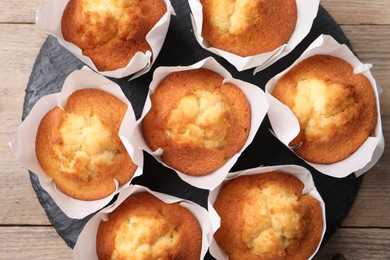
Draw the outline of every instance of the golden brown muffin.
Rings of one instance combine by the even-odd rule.
[[[297,18],[297,9],[295,0],[201,0],[203,8],[203,18],[202,35],[208,42],[210,46],[230,52],[243,57],[272,51],[287,42],[295,29]]]
[[[207,174],[223,165],[226,161],[241,149],[246,141],[250,130],[250,107],[243,92],[237,86],[228,83],[222,84],[223,78],[217,73],[204,69],[197,69],[172,73],[162,80],[159,85],[151,96],[152,107],[142,122],[144,137],[148,145],[153,151],[161,147],[164,151],[162,159],[165,163],[182,172],[191,175],[202,175]]]
[[[301,195],[304,185],[296,178],[287,174],[274,172],[262,174],[238,177],[224,184],[221,189],[213,206],[221,218],[221,226],[213,236],[221,249],[228,255],[230,260],[239,259],[306,259],[314,253],[322,237],[323,225],[322,209],[319,202],[309,195]]]
[[[132,259],[136,260],[151,259],[175,259],[196,260],[200,259],[202,240],[202,232],[199,224],[197,220],[191,212],[177,203],[171,204],[167,204],[147,192],[141,192],[129,197],[117,208],[108,216],[108,221],[101,221],[97,232],[96,243],[97,254],[99,259]]]
[[[274,89],[272,95],[290,108],[299,121],[301,132],[290,145],[302,144],[294,151],[304,159],[312,162],[325,164],[337,162],[346,158],[356,151],[374,131],[377,121],[377,114],[375,93],[369,80],[363,74],[353,74],[353,69],[351,65],[342,59],[330,56],[318,55],[304,60],[292,69],[279,80]]]
[[[122,185],[131,179],[137,167],[132,161],[120,139],[118,133],[121,123],[127,109],[127,105],[117,98],[107,92],[96,89],[80,89],[70,95],[64,108],[55,107],[44,116],[38,128],[35,145],[37,159],[43,169],[53,180],[56,185],[66,194],[74,198],[82,200],[94,200],[106,197],[116,190],[114,178]]]
[[[63,14],[61,28],[64,39],[75,44],[82,50],[83,54],[91,58],[91,59],[99,71],[109,71],[125,67],[138,50],[144,53],[151,49],[145,38],[148,33],[166,12],[167,8],[163,0],[109,0],[105,1],[101,0],[70,0],[67,5]]]

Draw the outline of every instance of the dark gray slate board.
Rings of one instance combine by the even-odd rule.
[[[262,72],[253,76],[253,69],[242,72],[238,71],[223,59],[208,52],[200,47],[194,37],[189,12],[189,7],[187,1],[181,0],[173,0],[172,3],[177,15],[172,18],[166,40],[159,56],[151,71],[147,74],[128,83],[128,78],[113,80],[119,84],[130,101],[139,119],[154,69],[159,66],[190,65],[208,56],[213,56],[235,77],[252,83],[264,89],[266,82],[276,74],[289,66],[319,35],[323,33],[332,35],[338,42],[345,43],[351,47],[348,40],[331,16],[321,6],[310,33],[304,40],[293,52]],[[265,165],[296,164],[304,166],[311,171],[316,185],[326,204],[327,230],[324,241],[326,241],[339,225],[352,204],[361,182],[361,178],[357,178],[352,174],[345,178],[338,179],[326,176],[313,169],[287,149],[269,132],[270,125],[267,117],[258,132],[253,142],[242,155],[234,167],[233,171]],[[49,36],[42,47],[34,65],[27,87],[22,118],[26,117],[37,100],[42,96],[60,91],[64,80],[73,70],[81,68],[83,64],[69,52],[59,45],[55,38]],[[134,183],[144,185],[154,190],[191,200],[207,208],[207,191],[195,188],[182,181],[174,172],[162,166],[149,155],[144,152],[145,158],[144,174],[134,179]],[[80,232],[85,224],[91,216],[81,220],[76,220],[66,217],[45,191],[41,187],[35,174],[30,173],[31,182],[36,194],[50,221],[56,229],[58,233],[70,247],[74,246]],[[205,259],[211,259],[211,255],[207,255]]]

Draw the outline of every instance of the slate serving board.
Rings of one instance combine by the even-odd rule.
[[[177,15],[172,17],[168,33],[163,47],[159,56],[150,72],[143,76],[129,82],[129,77],[121,79],[111,79],[119,84],[133,106],[137,118],[140,117],[154,69],[159,66],[190,65],[209,56],[213,56],[219,62],[235,77],[252,83],[263,89],[267,81],[275,75],[286,68],[322,33],[332,35],[338,42],[347,44],[351,48],[350,44],[340,28],[324,8],[320,7],[317,17],[309,34],[297,48],[290,54],[263,71],[253,76],[253,68],[240,73],[231,65],[223,59],[206,51],[199,46],[193,34],[188,3],[183,0],[171,0]],[[281,143],[269,132],[270,124],[266,116],[253,142],[241,156],[232,170],[233,171],[260,166],[267,166],[285,164],[295,164],[304,166],[311,171],[317,188],[326,204],[327,229],[324,240],[325,242],[339,225],[341,221],[346,215],[352,203],[359,188],[362,178],[357,178],[352,174],[345,178],[338,179],[324,175],[315,170],[298,158]],[[74,70],[81,68],[84,64],[60,45],[54,37],[49,36],[43,45],[36,60],[27,86],[23,110],[23,119],[27,116],[35,103],[42,96],[60,91],[65,78]],[[152,157],[145,153],[144,174],[134,179],[134,183],[146,186],[153,190],[191,200],[206,208],[208,191],[195,188],[184,182],[172,171],[162,166]],[[39,201],[47,214],[48,218],[59,234],[69,246],[73,248],[82,229],[91,216],[78,220],[71,219],[65,216],[47,193],[42,189],[35,174],[30,172],[30,179]],[[212,259],[209,253],[205,259]]]

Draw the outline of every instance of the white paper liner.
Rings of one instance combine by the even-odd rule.
[[[253,175],[266,173],[269,172],[278,172],[288,174],[293,176],[299,179],[304,185],[304,189],[302,190],[302,194],[307,194],[313,197],[319,201],[322,210],[323,222],[323,228],[322,232],[321,239],[314,253],[310,256],[309,260],[317,253],[319,249],[326,230],[326,223],[325,204],[316,188],[310,172],[306,168],[296,165],[279,165],[281,166],[259,167],[245,170],[237,172],[229,173],[229,175],[224,182],[215,189],[210,191],[208,199],[208,209],[212,223],[220,223],[220,218],[213,205],[221,188],[226,181],[231,180],[239,176]],[[219,260],[226,260],[229,258],[218,245],[214,238],[211,242],[209,250],[210,254]],[[219,225],[215,227],[216,231],[220,225]]]
[[[113,211],[127,198],[131,195],[142,192],[148,192],[168,204],[179,202],[180,205],[188,209],[197,219],[202,231],[202,247],[200,259],[203,259],[208,249],[215,230],[211,224],[207,210],[193,202],[162,193],[152,191],[146,187],[135,185],[130,185],[121,191],[117,199],[113,204],[102,210],[89,220],[80,234],[73,251],[74,259],[78,259],[82,260],[87,259],[97,259],[96,246],[96,236],[98,227],[100,222],[106,220],[109,213]]]
[[[265,91],[270,103],[270,107],[268,114],[273,131],[276,137],[284,144],[288,147],[289,143],[298,135],[300,129],[298,120],[289,108],[271,95],[274,87],[280,78],[284,75],[294,66],[308,57],[321,54],[328,55],[340,58],[351,64],[355,74],[362,73],[369,80],[373,87],[376,97],[378,118],[375,130],[375,136],[369,137],[359,149],[349,157],[339,162],[331,164],[319,164],[308,162],[307,163],[319,171],[330,176],[341,178],[355,172],[356,176],[359,176],[374,166],[381,156],[384,150],[384,140],[382,130],[380,112],[378,88],[377,84],[370,71],[371,65],[361,63],[358,59],[349,49],[345,44],[341,45],[329,35],[322,35],[317,38],[299,58],[288,68],[274,77],[266,84]]]
[[[215,188],[218,184],[222,182],[241,154],[252,141],[259,127],[267,112],[269,105],[264,93],[259,87],[237,79],[232,78],[229,72],[216,62],[214,58],[209,57],[191,66],[185,67],[160,67],[155,70],[152,81],[149,87],[149,91],[141,117],[137,122],[137,127],[133,133],[129,133],[126,137],[134,146],[144,150],[156,158],[155,159],[167,167],[175,170],[182,180],[196,187],[209,190]],[[198,68],[205,68],[216,72],[225,78],[223,82],[233,83],[243,91],[249,103],[251,111],[251,126],[247,140],[241,150],[229,159],[223,166],[207,175],[199,176],[191,176],[174,169],[162,162],[161,157],[163,151],[160,149],[153,151],[150,149],[144,139],[142,132],[142,120],[150,109],[151,105],[150,96],[156,88],[162,79],[172,72],[189,70]]]
[[[110,202],[114,195],[118,193],[123,187],[128,186],[131,180],[119,188],[118,183],[115,179],[117,190],[104,199],[89,201],[84,201],[72,198],[61,191],[44,171],[37,160],[35,150],[35,141],[38,128],[41,121],[48,111],[57,106],[63,108],[70,94],[79,89],[88,88],[96,88],[108,92],[123,101],[128,107],[126,113],[127,119],[121,127],[119,133],[121,139],[123,140],[121,134],[124,132],[132,131],[136,124],[136,119],[131,105],[119,86],[113,82],[100,75],[93,72],[86,68],[82,70],[77,70],[73,72],[66,78],[61,92],[42,97],[34,106],[29,114],[18,128],[15,133],[13,138],[9,145],[13,153],[21,165],[25,168],[33,172],[38,176],[40,184],[44,190],[48,192],[58,206],[68,217],[76,219],[81,219],[98,210]],[[133,178],[142,174],[143,162],[143,152],[138,149],[134,149],[132,145],[125,141],[124,145],[133,161],[138,167],[134,174]]]
[[[311,28],[318,11],[320,0],[305,1],[307,0],[296,0],[297,10],[297,21],[295,29],[288,42],[273,51],[246,57],[239,56],[220,49],[215,48],[210,46],[201,34],[202,30],[203,19],[202,6],[199,0],[188,0],[191,10],[192,23],[196,39],[201,46],[207,50],[224,58],[233,65],[235,66],[238,71],[242,71],[248,69],[256,67],[256,71],[262,70],[269,66],[292,51],[307,35]]]
[[[40,28],[42,30],[56,37],[59,43],[92,69],[101,74],[109,77],[118,78],[122,78],[136,73],[132,78],[132,79],[147,73],[157,58],[165,39],[169,25],[171,15],[176,15],[169,0],[164,0],[167,8],[167,12],[162,17],[146,36],[146,39],[150,46],[152,51],[148,51],[145,53],[137,52],[129,62],[126,67],[110,71],[99,71],[90,58],[82,54],[82,50],[74,44],[65,40],[64,40],[61,29],[61,21],[64,10],[69,0],[50,0],[38,10],[36,16],[36,23]]]

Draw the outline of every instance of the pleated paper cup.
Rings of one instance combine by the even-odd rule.
[[[184,181],[195,187],[210,190],[214,188],[220,183],[221,183],[242,153],[252,141],[262,122],[267,112],[269,104],[263,92],[259,87],[237,79],[232,78],[229,72],[212,58],[207,58],[191,66],[186,67],[182,66],[176,67],[158,67],[154,73],[153,79],[149,87],[150,90],[145,103],[141,117],[137,123],[137,127],[133,133],[128,133],[127,138],[133,145],[151,154],[155,159],[166,167],[175,170],[179,177]],[[243,91],[250,106],[251,114],[251,125],[248,137],[243,147],[233,156],[225,162],[225,164],[216,170],[208,174],[200,176],[191,176],[169,166],[162,161],[163,148],[152,151],[147,144],[143,136],[142,129],[142,121],[151,108],[152,104],[151,103],[150,96],[154,91],[162,80],[168,75],[174,72],[197,69],[200,68],[208,69],[217,73],[224,78],[224,83],[231,83],[237,86]]]
[[[287,43],[284,44],[272,51],[251,56],[243,57],[211,46],[202,36],[203,18],[202,5],[199,0],[188,0],[190,5],[192,22],[196,39],[203,48],[213,53],[222,57],[235,66],[238,71],[241,71],[256,67],[257,71],[263,70],[291,52],[309,33],[319,8],[319,0],[308,1],[302,0],[296,0],[297,12],[297,22],[293,33]],[[276,34],[278,32],[272,32]]]
[[[376,97],[377,117],[377,124],[373,135],[368,137],[361,147],[350,156],[343,160],[335,163],[327,164],[321,164],[305,161],[317,170],[329,176],[340,178],[344,177],[354,172],[358,176],[367,171],[376,164],[383,152],[384,148],[384,141],[381,122],[379,99],[379,94],[381,90],[377,85],[375,80],[370,71],[371,64],[363,64],[352,52],[346,45],[340,44],[330,36],[326,35],[321,35],[316,39],[294,63],[288,68],[274,77],[266,84],[265,91],[270,103],[270,108],[268,112],[269,119],[275,136],[285,145],[294,151],[289,145],[292,140],[297,136],[300,130],[298,119],[288,107],[272,96],[273,89],[278,81],[282,77],[296,65],[302,61],[312,56],[319,55],[328,55],[340,58],[349,63],[353,68],[355,74],[363,74],[370,82]]]
[[[259,175],[271,172],[276,172],[278,173],[292,175],[303,183],[304,187],[302,191],[302,195],[308,195],[316,199],[319,203],[321,207],[322,213],[322,225],[323,227],[320,240],[317,247],[313,253],[309,258],[310,260],[318,252],[326,230],[326,219],[325,204],[321,196],[316,188],[311,174],[308,170],[303,167],[295,165],[279,165],[281,166],[259,167],[236,172],[231,172],[224,182],[217,187],[209,193],[208,200],[208,211],[210,215],[210,218],[217,231],[220,226],[221,220],[217,212],[213,206],[220,191],[224,184],[234,179],[242,176],[255,175]],[[212,256],[219,260],[226,260],[229,258],[226,254],[219,246],[214,238],[213,238],[209,249]],[[238,211],[237,214],[241,214]]]
[[[55,107],[63,108],[66,103],[69,96],[77,90],[87,88],[93,88],[100,89],[113,95],[118,98],[126,104],[128,108],[126,112],[127,121],[122,124],[118,135],[122,139],[123,132],[132,131],[136,123],[136,119],[131,105],[119,86],[106,78],[87,69],[73,71],[66,79],[63,85],[61,92],[45,96],[38,100],[29,114],[15,132],[13,139],[10,143],[10,148],[21,165],[37,175],[41,186],[48,193],[63,212],[70,218],[79,219],[83,218],[107,205],[112,199],[123,187],[128,186],[133,178],[142,174],[143,162],[143,151],[134,148],[128,141],[123,143],[133,162],[138,166],[132,178],[125,184],[119,187],[117,181],[113,179],[117,187],[115,191],[105,198],[97,200],[85,201],[72,198],[61,191],[41,167],[37,159],[35,151],[35,141],[39,125],[42,119],[49,111]]]
[[[83,62],[95,71],[105,76],[116,78],[122,78],[133,74],[133,78],[140,76],[148,72],[157,58],[165,39],[168,29],[171,15],[175,14],[173,9],[169,0],[163,0],[167,8],[167,11],[145,37],[152,51],[142,52],[137,52],[125,67],[110,71],[99,71],[91,59],[87,56],[83,55],[82,50],[74,44],[65,40],[63,37],[61,29],[61,22],[64,10],[69,1],[70,0],[50,0],[39,9],[36,15],[36,22],[40,29],[56,37],[59,43]]]
[[[89,220],[80,234],[76,243],[73,253],[74,259],[78,259],[82,260],[87,259],[97,259],[96,246],[96,238],[97,232],[100,222],[108,219],[110,213],[114,211],[124,201],[130,196],[142,192],[147,192],[151,194],[167,204],[178,203],[182,206],[190,211],[198,221],[202,232],[202,246],[200,259],[203,259],[206,254],[210,244],[211,239],[215,231],[213,228],[206,209],[193,202],[169,195],[152,191],[145,187],[137,185],[131,185],[121,191],[116,201],[111,205],[102,210]],[[190,236],[188,239],[192,239]]]

